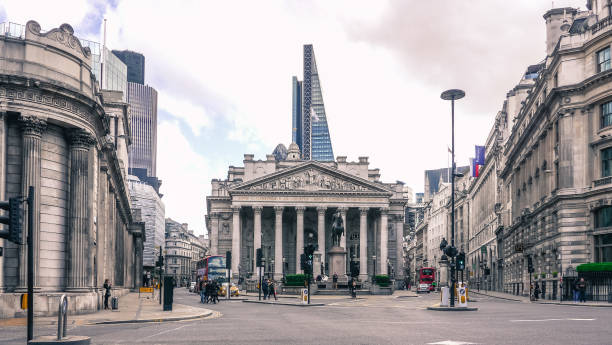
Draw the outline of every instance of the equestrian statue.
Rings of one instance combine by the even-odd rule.
[[[332,224],[331,228],[332,238],[332,246],[339,247],[340,247],[340,243],[342,235],[344,234],[344,230],[343,221],[340,211],[339,210],[334,213],[334,214],[332,218]]]

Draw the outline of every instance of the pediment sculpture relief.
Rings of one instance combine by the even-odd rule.
[[[283,176],[275,179],[268,180],[250,187],[251,190],[292,190],[315,191],[321,190],[336,191],[369,191],[370,189],[363,185],[359,185],[324,173],[315,169],[310,169],[298,172],[287,176]]]

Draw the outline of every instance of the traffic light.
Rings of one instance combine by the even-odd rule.
[[[226,269],[231,269],[232,254],[231,251],[226,251]]]
[[[452,258],[456,256],[458,252],[456,247],[452,246],[448,246],[444,249],[444,253],[448,256]]]
[[[263,267],[263,260],[262,250],[261,248],[257,248],[256,251],[256,266],[259,267]]]
[[[14,197],[10,198],[8,202],[4,201],[0,202],[0,208],[8,211],[8,216],[0,216],[0,223],[8,225],[8,232],[4,231],[0,231],[0,238],[4,238],[16,244],[22,244],[23,213],[21,204],[23,199],[20,197]]]
[[[460,252],[457,256],[456,260],[457,264],[457,269],[461,271],[463,271],[465,268],[465,254],[464,252]]]
[[[533,273],[534,271],[533,263],[532,258],[533,257],[529,256],[527,257],[528,261],[528,273]]]
[[[360,263],[356,261],[351,261],[350,264],[350,271],[351,277],[357,277],[359,274],[360,267]]]
[[[300,266],[301,270],[305,271],[306,273],[307,269],[307,265],[308,266],[307,262],[307,258],[306,254],[301,254],[300,257]]]

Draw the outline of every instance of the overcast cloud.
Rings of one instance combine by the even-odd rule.
[[[0,3],[0,19],[24,24],[29,19],[35,19],[47,30],[66,22],[72,25],[80,37],[102,41],[102,20],[107,17],[107,45],[112,49],[129,49],[143,53],[146,58],[146,82],[159,91],[158,169],[167,216],[188,224],[198,233],[204,233],[205,196],[209,194],[211,178],[226,178],[228,165],[242,165],[243,153],[253,153],[262,160],[280,141],[288,146],[291,136],[291,76],[302,78],[302,45],[313,43],[323,89],[334,154],[348,156],[351,161],[362,155],[370,156],[371,168],[380,167],[383,181],[403,180],[417,192],[423,191],[423,170],[448,166],[447,148],[450,144],[450,105],[438,97],[447,88],[463,88],[467,97],[456,104],[456,139],[458,164],[465,165],[473,154],[473,146],[484,142],[506,94],[519,80],[528,65],[540,62],[545,54],[545,29],[542,14],[552,6],[549,0],[395,1],[116,1],[64,1],[58,2],[10,0]],[[554,6],[585,6],[585,0],[556,0]]]

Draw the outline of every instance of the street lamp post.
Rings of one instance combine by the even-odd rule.
[[[455,202],[454,183],[456,171],[455,160],[454,120],[454,106],[455,100],[461,99],[465,96],[465,92],[458,89],[451,89],[443,92],[441,95],[441,99],[446,100],[451,100],[451,129],[452,143],[451,162],[452,166],[451,173],[451,247],[455,248],[455,238],[454,233],[455,221]],[[455,255],[451,255],[451,283],[450,302],[450,306],[454,307],[455,296],[454,295],[456,279],[455,274]]]

